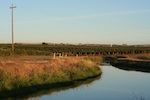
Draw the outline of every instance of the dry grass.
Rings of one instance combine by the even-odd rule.
[[[80,64],[87,65],[85,66],[90,67],[96,65],[91,61],[84,60],[80,58],[63,58],[59,59],[53,59],[49,60],[33,61],[32,60],[28,61],[16,60],[15,61],[11,60],[2,60],[1,58],[0,63],[0,70],[6,72],[4,73],[13,75],[13,77],[21,76],[22,77],[27,77],[33,74],[39,74],[44,72],[45,73],[56,73],[63,70],[73,69],[79,67],[76,65]]]
[[[100,75],[101,71],[96,65],[95,63],[89,60],[86,60],[82,58],[73,58],[67,57],[69,58],[63,58],[47,60],[24,60],[16,59],[15,57],[15,61],[13,58],[11,59],[0,58],[0,91],[3,90],[13,90],[11,89],[26,87],[34,85],[51,84],[51,83],[64,82],[71,81],[75,80],[82,79],[98,75]]]
[[[137,54],[135,55],[127,55],[123,56],[126,58],[118,58],[118,60],[125,60],[138,61],[145,61],[150,62],[150,54]]]

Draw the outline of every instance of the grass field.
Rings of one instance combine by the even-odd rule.
[[[9,91],[22,90],[22,88],[36,86],[40,86],[46,84],[50,84],[48,85],[66,82],[71,82],[88,78],[95,76],[99,76],[102,72],[99,67],[97,67],[96,63],[90,60],[87,60],[83,58],[72,58],[70,57],[66,58],[52,59],[48,57],[42,57],[44,58],[36,57],[11,57],[13,58],[5,57],[1,57],[0,60],[0,96],[4,96],[8,94],[7,92]]]

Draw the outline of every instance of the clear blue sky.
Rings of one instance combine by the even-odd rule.
[[[11,10],[9,8],[13,2],[16,7],[14,12],[15,38],[15,42],[41,42],[64,43],[92,43],[105,44],[109,43],[116,44],[150,44],[150,0],[0,0],[0,43],[11,43]]]

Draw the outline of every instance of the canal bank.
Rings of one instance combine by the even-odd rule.
[[[146,57],[140,56],[135,57],[129,56],[108,56],[104,58],[106,62],[110,63],[111,65],[117,67],[121,69],[130,70],[140,71],[145,72],[150,72],[150,59]]]
[[[73,58],[67,57],[69,58],[63,58],[47,60],[37,60],[19,59],[15,58],[15,60],[6,58],[7,59],[1,58],[0,61],[0,95],[1,99],[3,97],[22,95],[34,92],[41,90],[45,88],[52,88],[64,86],[73,85],[77,81],[87,80],[87,79],[95,77],[100,76],[102,73],[101,69],[96,65],[96,63],[90,60],[88,60],[84,58]]]

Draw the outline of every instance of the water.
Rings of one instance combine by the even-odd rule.
[[[101,77],[93,82],[92,83],[90,82],[87,84],[82,85],[75,87],[70,88],[58,89],[58,91],[52,92],[45,92],[45,94],[40,94],[36,97],[29,98],[29,100],[150,100],[150,74],[141,72],[129,71],[122,70],[111,66],[102,66],[103,73]]]

